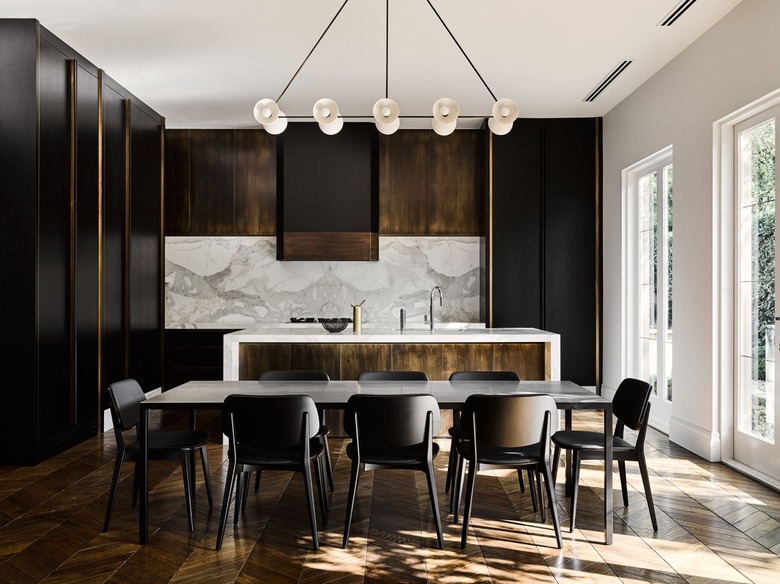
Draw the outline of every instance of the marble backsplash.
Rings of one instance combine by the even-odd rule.
[[[399,308],[406,307],[408,319],[421,320],[428,311],[430,289],[437,284],[443,289],[443,307],[436,306],[436,318],[444,321],[479,322],[480,292],[480,237],[379,237],[379,262],[300,262],[276,261],[276,237],[165,237],[165,295],[167,327],[196,326],[200,323],[279,323],[289,321],[291,316],[351,316],[351,304],[363,301],[363,323],[398,323]]]

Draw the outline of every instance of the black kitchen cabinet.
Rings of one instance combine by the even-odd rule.
[[[169,389],[193,380],[222,380],[224,351],[223,336],[239,329],[167,329],[164,334],[165,356],[165,388]]]
[[[520,119],[515,122],[513,130],[505,136],[486,134],[486,150],[492,158],[492,176],[488,184],[486,223],[487,242],[483,284],[484,303],[482,318],[493,327],[535,327],[561,334],[561,377],[585,385],[600,385],[600,269],[601,243],[599,222],[601,171],[600,167],[601,133],[600,118],[577,119]]]
[[[347,123],[339,133],[332,136],[324,134],[316,123],[291,123],[284,133],[277,138],[277,260],[318,260],[333,261],[378,260],[378,133],[373,123]]]
[[[162,161],[164,122],[161,117],[106,74],[102,73],[104,151],[103,230],[103,275],[102,282],[103,314],[102,371],[101,404],[108,405],[106,386],[114,381],[132,377],[147,391],[162,386],[162,366],[164,321],[162,295],[163,236],[162,231]]]
[[[0,421],[0,465],[35,464],[99,432],[102,417],[101,388],[107,381],[99,363],[127,362],[126,343],[115,348],[106,342],[101,317],[109,333],[114,322],[124,323],[126,308],[125,282],[118,285],[115,295],[107,294],[103,277],[107,274],[110,293],[112,270],[141,255],[143,271],[159,279],[154,296],[160,311],[160,239],[161,166],[158,162],[156,179],[133,178],[139,182],[139,196],[155,198],[158,211],[143,220],[157,223],[157,251],[151,260],[147,249],[156,245],[143,229],[143,252],[130,253],[123,241],[129,219],[122,192],[132,191],[126,170],[131,165],[123,147],[133,142],[124,135],[114,135],[100,124],[102,72],[32,19],[0,21],[0,175],[4,209],[0,217],[0,230],[9,278],[0,291],[3,304],[0,361],[4,375]],[[109,232],[101,233],[101,171],[105,193],[121,198],[104,209],[103,227],[117,226],[121,233],[116,241]],[[125,110],[112,111],[110,102],[103,112],[107,120],[125,124]],[[161,321],[158,317],[157,382],[160,386]],[[160,159],[162,119],[158,116],[157,151]],[[110,252],[101,256],[101,240]]]

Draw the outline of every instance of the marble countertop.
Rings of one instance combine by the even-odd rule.
[[[275,342],[286,343],[443,343],[486,343],[549,342],[560,337],[558,334],[533,328],[453,328],[445,326],[438,327],[431,331],[422,327],[408,328],[402,331],[397,328],[377,326],[373,327],[364,325],[361,334],[353,333],[351,326],[339,333],[328,333],[319,325],[314,326],[270,327],[251,327],[225,335],[225,343]]]
[[[323,344],[340,343],[493,343],[549,343],[553,373],[552,379],[560,379],[560,334],[533,328],[447,328],[443,326],[432,331],[420,328],[414,328],[403,331],[391,327],[371,326],[363,325],[362,334],[353,334],[351,326],[340,333],[327,333],[320,325],[278,328],[268,327],[252,327],[224,335],[223,380],[238,380],[239,344],[244,343],[319,343]]]

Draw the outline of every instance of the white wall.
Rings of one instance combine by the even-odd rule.
[[[671,144],[674,152],[674,343],[673,363],[674,397],[670,427],[671,440],[710,460],[720,460],[720,383],[716,374],[718,345],[712,317],[722,309],[717,304],[717,280],[713,266],[717,245],[713,238],[714,209],[713,178],[713,122],[780,87],[780,0],[745,0],[715,26],[604,117],[603,197],[604,287],[604,382],[606,394],[615,388],[627,372],[623,370],[625,341],[622,337],[621,313],[622,307],[623,253],[621,247],[621,170]]]

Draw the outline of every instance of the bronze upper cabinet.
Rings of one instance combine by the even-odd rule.
[[[482,233],[483,169],[483,130],[459,130],[446,137],[439,136],[430,130],[401,130],[389,136],[380,135],[379,152],[380,235],[478,235]]]
[[[165,135],[165,235],[274,235],[276,231],[276,137],[260,130],[167,130]]]
[[[429,223],[429,195],[430,191],[429,158],[430,130],[404,130],[391,135],[381,135],[379,142],[379,222],[380,234],[424,235],[428,233]]]

